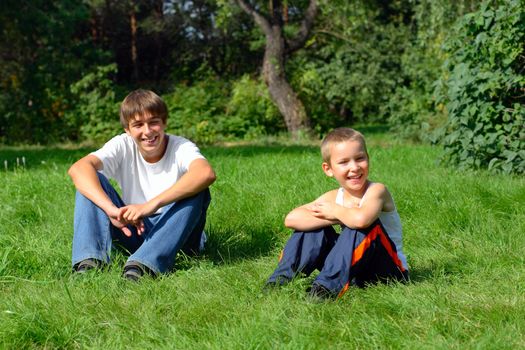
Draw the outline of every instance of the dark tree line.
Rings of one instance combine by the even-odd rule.
[[[112,53],[119,69],[118,79],[120,83],[141,82],[159,84],[174,79],[190,79],[192,73],[205,63],[219,75],[234,75],[251,70],[256,55],[252,54],[247,46],[249,42],[247,36],[251,23],[231,23],[230,28],[220,29],[216,27],[215,18],[218,8],[216,1],[204,0],[179,1],[145,0],[111,1],[91,1],[89,23],[94,45]],[[236,35],[229,35],[234,30]]]

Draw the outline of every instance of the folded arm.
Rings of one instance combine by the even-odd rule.
[[[374,186],[368,189],[366,197],[360,207],[356,207],[348,208],[337,204],[333,201],[318,200],[314,203],[313,210],[313,215],[317,218],[327,220],[337,220],[349,228],[361,229],[369,227],[379,216],[385,205],[393,202],[389,193],[384,185],[377,183]]]
[[[310,231],[340,223],[340,221],[335,218],[326,218],[315,215],[315,203],[319,201],[325,201],[336,200],[332,191],[321,196],[317,200],[294,209],[287,215],[284,222],[286,227],[299,231]]]
[[[171,203],[190,197],[202,191],[210,186],[216,180],[216,175],[208,161],[204,159],[197,159],[192,161],[186,173],[173,185],[169,188],[147,202],[142,204],[133,204],[120,208],[119,218],[132,222],[153,214],[160,208]]]

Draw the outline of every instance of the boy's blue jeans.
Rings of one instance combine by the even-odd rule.
[[[280,283],[285,282],[301,274],[308,276],[317,268],[320,272],[313,283],[323,286],[335,295],[342,295],[352,283],[360,286],[390,279],[404,281],[408,280],[408,271],[404,269],[398,258],[395,246],[388,236],[378,219],[368,228],[361,230],[357,230],[344,227],[339,236],[331,226],[308,232],[294,232],[285,246],[277,267],[267,282],[272,283]]]
[[[187,253],[202,251],[205,238],[203,231],[206,218],[206,212],[211,199],[209,188],[196,195],[168,205],[164,207],[162,212],[143,219],[146,230],[139,237],[135,227],[128,226],[133,233],[131,237],[125,236],[121,230],[112,225],[105,212],[84,196],[77,191],[75,200],[74,223],[74,232],[72,252],[72,262],[73,266],[86,259],[93,258],[106,263],[110,263],[110,254],[114,243],[119,247],[130,253],[128,261],[138,262],[144,265],[156,274],[168,272],[173,268],[176,254],[181,250]],[[116,206],[121,207],[126,205],[105,176],[98,172],[99,179],[103,189]]]

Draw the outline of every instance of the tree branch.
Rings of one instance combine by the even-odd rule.
[[[287,47],[287,54],[291,53],[303,47],[310,34],[311,30],[313,26],[314,20],[317,14],[317,0],[310,0],[308,7],[305,12],[305,15],[301,23],[300,29],[295,37],[290,39],[286,41]]]
[[[271,27],[270,23],[266,17],[265,17],[258,11],[248,2],[244,0],[235,0],[235,1],[244,12],[253,17],[255,22],[256,22],[266,35],[271,35]]]
[[[324,34],[328,36],[331,36],[345,42],[349,44],[356,44],[343,35],[333,32],[323,29],[318,29],[314,32],[321,34]]]

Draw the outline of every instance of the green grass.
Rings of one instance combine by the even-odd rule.
[[[306,300],[304,291],[312,278],[298,280],[278,291],[263,295],[259,290],[275,266],[278,254],[290,232],[282,224],[285,214],[295,206],[311,200],[337,185],[322,174],[319,151],[316,146],[267,144],[203,148],[204,153],[217,171],[218,180],[212,187],[212,200],[206,229],[210,239],[205,255],[194,259],[179,258],[176,273],[134,284],[119,277],[125,257],[117,254],[113,264],[107,271],[80,276],[70,274],[74,189],[66,174],[67,167],[89,149],[0,148],[0,348],[80,348],[275,349],[381,348],[438,349],[488,348],[513,349],[525,347],[525,182],[523,178],[491,175],[483,172],[463,173],[435,164],[440,151],[428,146],[403,144],[380,132],[368,135],[371,158],[371,179],[386,183],[394,196],[404,224],[404,244],[411,268],[412,282],[407,285],[382,285],[364,289],[352,289],[337,302],[313,303]],[[15,166],[17,157],[26,159],[26,168]],[[8,161],[8,170],[4,170],[4,160]]]

